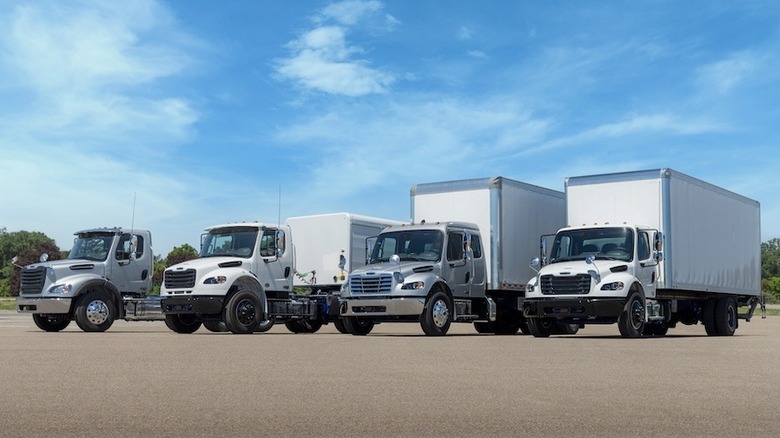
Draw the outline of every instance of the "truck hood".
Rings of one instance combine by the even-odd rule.
[[[103,275],[105,262],[82,259],[61,259],[31,264],[24,267],[24,269],[36,269],[41,267],[50,269],[56,274],[54,278],[60,278],[81,272],[88,273],[94,273],[99,275]]]
[[[546,265],[540,270],[538,276],[551,275],[568,275],[587,274],[594,272],[603,277],[611,273],[629,271],[630,262],[614,260],[595,260],[594,264],[589,264],[582,260],[570,260]]]
[[[385,263],[372,264],[361,268],[352,272],[351,275],[358,275],[370,273],[389,273],[400,272],[406,277],[416,273],[434,272],[438,274],[440,271],[440,267],[437,263],[425,261],[407,261],[399,264]]]
[[[197,271],[215,269],[219,267],[225,268],[228,267],[245,267],[245,269],[249,269],[249,259],[245,259],[237,257],[204,257],[182,262],[167,268],[166,270],[181,270],[194,269]]]

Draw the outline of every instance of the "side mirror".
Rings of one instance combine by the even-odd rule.
[[[663,249],[663,233],[657,231],[654,235],[653,246],[655,251],[662,251]]]
[[[390,264],[397,265],[401,264],[400,263],[400,256],[396,254],[395,254],[391,256],[389,260]]]
[[[530,267],[535,269],[540,267],[541,263],[540,258],[538,257],[534,257],[529,261],[529,265]]]
[[[48,260],[49,256],[47,253],[42,253],[39,259],[41,263],[46,262]]]

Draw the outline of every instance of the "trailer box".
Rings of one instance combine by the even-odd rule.
[[[565,180],[567,203],[567,222],[570,227],[609,223],[615,224],[632,224],[658,230],[664,237],[662,259],[659,265],[657,284],[659,295],[672,294],[676,291],[696,291],[758,296],[760,292],[761,280],[760,205],[756,201],[676,171],[667,168],[651,170],[599,175],[570,177]]]
[[[554,233],[565,224],[565,202],[564,193],[502,177],[485,178],[420,184],[411,187],[411,211],[414,222],[459,221],[477,224],[484,240],[488,284],[487,290],[524,290],[525,284],[534,274],[527,262],[539,252],[539,239],[541,235]]]
[[[327,214],[293,217],[287,219],[286,223],[289,227],[294,240],[296,274],[294,278],[294,287],[310,287],[315,286],[319,289],[328,289],[336,292],[351,271],[366,264],[367,252],[371,247],[371,239],[379,234],[381,230],[390,225],[399,225],[403,222],[347,213]]]

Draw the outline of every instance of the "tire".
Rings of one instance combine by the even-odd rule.
[[[357,336],[364,336],[370,333],[376,324],[371,320],[366,318],[348,317],[344,317],[343,320],[344,325],[348,333]]]
[[[48,332],[58,332],[66,328],[70,324],[71,320],[67,314],[44,315],[38,314],[32,314],[33,320],[36,326],[42,330]]]
[[[528,321],[524,316],[521,321],[519,329],[521,334],[526,335],[532,334],[531,333],[528,326]]]
[[[266,332],[270,330],[274,325],[276,320],[272,319],[268,319],[260,322],[255,330],[255,332]]]
[[[254,292],[246,290],[241,290],[232,296],[228,301],[225,307],[225,322],[228,329],[235,334],[249,334],[254,332],[258,327],[264,315],[260,300]]]
[[[550,335],[556,327],[557,322],[551,318],[541,318],[536,317],[532,318],[527,318],[527,325],[530,333],[535,337],[549,337]]]
[[[112,298],[107,292],[100,290],[94,290],[87,293],[79,298],[75,312],[75,319],[79,327],[85,332],[103,332],[110,328],[114,321],[117,313],[116,307]]]
[[[319,320],[303,320],[302,323],[305,328],[305,333],[315,333],[320,330],[323,324],[323,322]]]
[[[718,332],[715,321],[715,311],[717,299],[713,298],[708,298],[704,303],[701,309],[701,319],[704,326],[706,332],[708,336],[716,336]]]
[[[519,321],[511,320],[513,321],[503,321],[497,320],[494,324],[494,330],[495,334],[500,335],[513,335],[517,334],[520,329],[521,325]]]
[[[193,333],[199,329],[202,323],[197,318],[194,314],[165,314],[165,323],[168,328],[176,333],[189,334]]]
[[[645,312],[644,301],[640,293],[635,291],[629,297],[623,311],[618,320],[618,326],[621,336],[627,338],[638,338],[642,336],[645,324]]]
[[[349,334],[349,332],[346,327],[344,323],[343,319],[339,318],[334,321],[334,325],[335,327],[340,333],[345,334]]]
[[[716,332],[720,336],[732,336],[735,332],[738,326],[738,316],[736,302],[732,297],[725,297],[717,299],[715,306],[715,311],[714,315]]]
[[[556,334],[573,335],[577,333],[579,329],[579,324],[573,324],[558,322],[557,327]]]
[[[447,294],[439,290],[431,295],[426,302],[420,321],[424,333],[429,336],[442,336],[446,334],[451,324],[452,308],[452,303]]]
[[[210,331],[215,333],[226,332],[228,331],[226,324],[222,321],[208,320],[202,323],[205,328]]]
[[[288,320],[284,322],[286,328],[292,333],[296,334],[305,332],[305,328],[301,321],[299,320]]]
[[[496,333],[492,322],[477,321],[473,323],[475,329],[477,333],[485,334],[489,334]]]
[[[662,337],[666,335],[669,327],[665,322],[660,324],[646,324],[643,331],[643,336],[650,337]]]

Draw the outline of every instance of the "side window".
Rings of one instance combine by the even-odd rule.
[[[276,243],[277,230],[265,230],[261,238],[260,247],[260,257],[271,257],[276,255]]]
[[[473,253],[473,258],[478,259],[482,257],[482,249],[480,237],[481,236],[474,234],[471,235],[472,241],[471,245]]]
[[[645,260],[650,258],[650,250],[648,234],[645,232],[640,232],[638,236],[638,243],[637,254],[639,260]]]
[[[459,233],[448,233],[447,254],[447,260],[451,261],[462,260],[464,257],[463,251],[464,245],[464,238],[463,234]]]
[[[136,258],[141,258],[144,250],[144,244],[143,237],[139,235],[133,235],[125,234],[121,236],[116,253],[116,260],[129,260],[132,253],[135,253]]]

